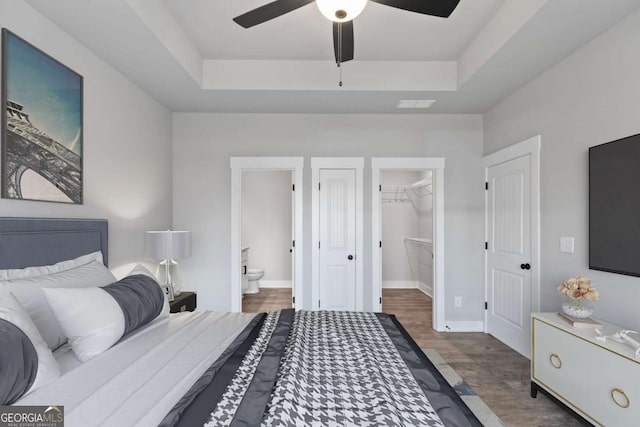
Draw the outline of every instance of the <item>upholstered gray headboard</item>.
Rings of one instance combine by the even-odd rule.
[[[105,265],[108,265],[108,224],[106,220],[96,219],[60,219],[38,218],[12,218],[0,217],[0,269],[22,268],[30,266],[50,265],[60,261],[71,259],[98,250],[102,251]]]

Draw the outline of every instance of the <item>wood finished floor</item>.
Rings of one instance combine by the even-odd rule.
[[[458,373],[502,420],[507,426],[526,427],[565,427],[582,425],[539,392],[537,399],[530,398],[530,361],[493,337],[483,333],[438,333],[432,329],[432,306],[430,298],[418,290],[383,289],[383,311],[390,314],[395,314],[420,347],[435,349]],[[291,289],[262,289],[259,294],[247,295],[243,298],[243,312],[261,312],[291,307]]]
[[[255,313],[283,309],[292,307],[292,290],[289,288],[262,288],[258,294],[244,294],[242,303],[243,309],[242,311],[246,313]]]

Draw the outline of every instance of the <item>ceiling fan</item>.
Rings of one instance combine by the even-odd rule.
[[[320,11],[325,17],[333,22],[334,53],[337,65],[352,60],[354,56],[353,20],[364,10],[368,0],[277,0],[232,19],[238,24],[245,28],[249,28],[293,11],[315,1]],[[370,0],[377,3],[412,12],[446,18],[450,16],[457,6],[460,0]]]

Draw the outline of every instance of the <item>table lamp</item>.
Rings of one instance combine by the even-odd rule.
[[[181,294],[182,288],[182,283],[177,260],[185,259],[191,256],[191,231],[177,231],[167,230],[165,231],[149,231],[145,232],[145,253],[147,257],[160,261],[156,271],[156,275],[161,285],[167,288],[170,299]]]

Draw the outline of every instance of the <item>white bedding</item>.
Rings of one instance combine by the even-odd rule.
[[[69,343],[66,343],[60,347],[53,352],[54,357],[60,368],[61,374],[64,374],[79,366],[83,363],[75,356]]]
[[[110,426],[156,426],[192,385],[246,326],[255,315],[249,314],[210,312],[178,313],[152,323],[99,356],[84,363],[74,362],[68,353],[60,352],[56,355],[64,374],[56,381],[25,396],[15,405],[65,405],[65,422],[68,427],[79,427],[99,425]]]

